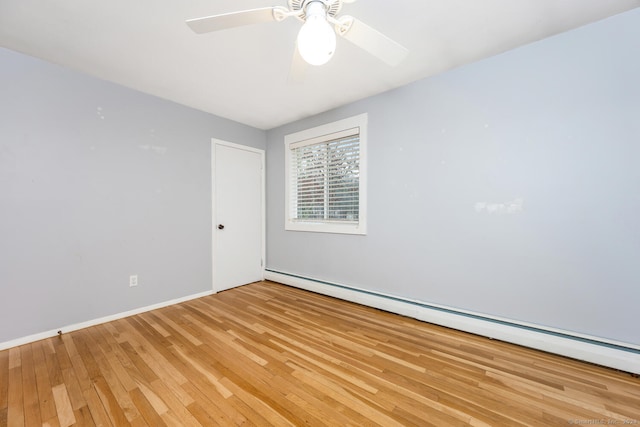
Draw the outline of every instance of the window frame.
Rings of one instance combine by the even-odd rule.
[[[367,113],[358,115],[294,133],[285,135],[284,139],[285,151],[285,231],[298,231],[345,234],[367,235],[367,129],[368,117]],[[302,145],[309,145],[325,141],[330,141],[336,137],[353,128],[358,128],[359,141],[358,218],[358,222],[345,222],[314,220],[297,221],[291,218],[291,170],[293,149]],[[303,144],[309,140],[309,144]]]

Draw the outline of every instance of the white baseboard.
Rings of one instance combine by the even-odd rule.
[[[4,342],[0,343],[0,350],[4,350],[10,348],[19,346],[52,337],[58,335],[58,331],[66,333],[120,319],[161,308],[214,294],[216,292],[212,290],[183,297],[124,312],[70,325],[39,333]]]
[[[435,324],[556,354],[605,366],[640,375],[640,346],[608,340],[596,337],[504,319],[406,299],[339,284],[330,283],[272,270],[265,270],[265,279],[318,293],[380,309]]]

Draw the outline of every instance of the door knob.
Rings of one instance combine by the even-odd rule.
[[[223,230],[224,229],[224,225],[220,224],[219,224],[217,228],[220,230]]]

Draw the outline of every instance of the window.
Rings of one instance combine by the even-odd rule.
[[[357,116],[285,136],[286,176],[285,202],[286,206],[285,230],[356,234],[366,234],[366,138],[367,114]]]

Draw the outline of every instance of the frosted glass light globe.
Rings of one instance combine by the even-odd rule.
[[[313,14],[307,18],[298,35],[297,41],[299,53],[305,61],[312,65],[322,65],[328,62],[334,54],[336,46],[336,35],[334,30],[323,15],[319,14]]]

